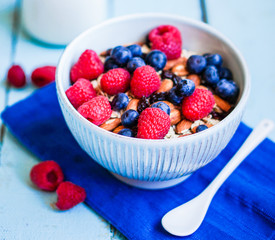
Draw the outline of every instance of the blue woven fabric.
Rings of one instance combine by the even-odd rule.
[[[134,188],[121,183],[95,162],[81,149],[69,131],[64,120],[58,103],[54,83],[42,89],[37,91],[28,98],[6,109],[2,114],[2,118],[5,124],[18,140],[42,160],[52,159],[58,162],[64,171],[65,178],[85,188],[87,192],[86,203],[123,233],[128,239],[143,240],[180,239],[165,232],[162,227],[160,221],[162,217],[166,212],[196,196],[206,187],[239,148],[252,129],[241,123],[236,133],[224,151],[208,165],[194,173],[191,177],[184,182],[174,187],[164,190],[151,191]],[[251,154],[247,158],[223,185],[214,198],[203,223],[197,232],[183,239],[224,239],[275,239],[275,144],[266,138],[263,143]]]

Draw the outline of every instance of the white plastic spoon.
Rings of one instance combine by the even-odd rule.
[[[265,139],[268,134],[273,128],[274,124],[271,120],[265,119],[260,122],[258,126],[254,129],[238,151],[222,170],[203,192],[193,199],[186,203],[179,206],[165,214],[162,220],[162,225],[166,231],[174,235],[179,236],[187,236],[193,233],[198,229],[202,222],[205,216],[212,199],[217,191],[224,182],[230,175],[249,154]]]

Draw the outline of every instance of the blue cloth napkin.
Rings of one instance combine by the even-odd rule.
[[[55,85],[51,84],[35,93],[26,99],[6,109],[2,114],[3,121],[16,138],[32,152],[42,160],[52,159],[58,162],[64,171],[65,178],[85,188],[87,192],[86,203],[113,225],[129,239],[142,240],[182,239],[168,234],[161,226],[161,218],[166,212],[196,196],[206,187],[238,149],[251,131],[247,126],[241,123],[235,135],[224,151],[208,165],[194,173],[191,177],[184,182],[174,187],[163,190],[144,190],[131,187],[122,183],[116,179],[107,171],[91,159],[79,146],[69,131],[63,118],[57,99]],[[263,143],[251,154],[247,158],[223,185],[214,198],[204,221],[198,231],[183,239],[192,239],[196,240],[203,239],[275,239],[275,144],[266,138]]]

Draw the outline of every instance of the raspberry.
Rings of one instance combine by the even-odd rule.
[[[18,65],[13,65],[9,70],[7,76],[7,80],[10,85],[16,87],[16,88],[20,88],[24,86],[25,86],[26,82],[26,77],[24,72],[22,68]]]
[[[78,109],[78,112],[84,117],[96,125],[100,125],[104,123],[105,121],[109,119],[112,113],[111,106],[107,98],[103,96],[97,96],[87,102],[83,103]]]
[[[48,160],[40,163],[36,165],[31,169],[30,176],[32,182],[39,188],[46,191],[55,191],[59,184],[64,180],[64,176],[62,170],[58,164],[56,162],[52,160]]]
[[[160,78],[153,67],[147,65],[138,68],[135,70],[130,84],[131,86],[131,91],[137,98],[141,98],[143,96],[147,97],[151,95],[151,94],[159,89],[161,83]]]
[[[66,182],[62,182],[57,189],[56,193],[57,193],[58,198],[56,203],[55,206],[60,210],[66,210],[70,209],[80,203],[84,201],[86,197],[86,194],[85,189],[77,185],[67,181]]]
[[[112,69],[110,70],[102,76],[101,81],[101,87],[103,91],[110,95],[113,95],[124,92],[127,90],[128,90],[130,83],[130,74],[127,70],[120,68],[115,68],[117,69]]]
[[[94,90],[93,86],[90,81],[83,78],[80,78],[70,87],[66,90],[66,94],[68,98],[71,103],[76,109],[85,102],[86,102],[97,96],[95,89]]]
[[[164,137],[168,132],[170,128],[170,123],[171,123],[169,115],[160,109],[158,108],[146,108],[146,109],[142,111],[138,120],[138,131],[137,136],[138,138],[149,139],[163,139]]]
[[[45,66],[37,68],[32,72],[31,79],[33,84],[38,87],[42,87],[50,83],[55,81],[55,75],[56,67],[54,66]]]
[[[152,45],[152,50],[157,49],[161,51],[166,55],[168,60],[175,59],[179,58],[181,54],[182,48],[182,41],[180,32],[176,27],[169,25],[162,25],[152,30],[149,34],[149,40],[151,41]]]
[[[79,78],[84,78],[90,80],[96,79],[99,75],[103,73],[104,69],[104,66],[100,59],[95,51],[87,49],[81,55],[78,60],[73,66],[71,69],[70,74],[71,80],[74,84]]]
[[[195,89],[194,93],[190,96],[185,98],[184,99],[182,103],[182,112],[185,118],[191,121],[193,121],[198,120],[207,116],[212,110],[215,103],[215,101],[213,95],[209,90],[205,89]]]

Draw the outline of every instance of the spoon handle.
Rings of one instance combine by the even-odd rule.
[[[244,143],[243,143],[241,147],[234,156],[227,164],[211,183],[209,185],[205,190],[204,192],[208,194],[213,196],[223,183],[229,176],[240,164],[253,150],[255,148],[266,138],[269,132],[273,129],[274,125],[273,121],[272,121],[268,119],[265,119],[261,121],[251,133]]]

